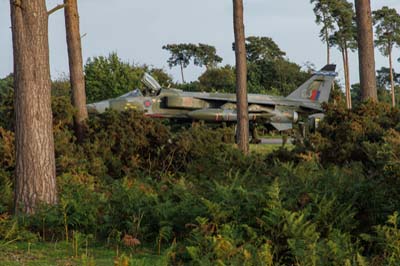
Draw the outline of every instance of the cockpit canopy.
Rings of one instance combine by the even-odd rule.
[[[141,90],[137,89],[131,91],[127,93],[120,96],[118,97],[121,98],[132,97],[136,97],[151,96],[157,95],[161,90],[161,85],[149,74],[147,73],[146,72],[141,80],[145,87],[143,90],[143,94]]]
[[[142,83],[149,89],[155,92],[157,92],[161,89],[161,85],[150,75],[151,74],[145,73],[142,79]]]
[[[120,96],[119,97],[119,98],[132,97],[141,97],[143,96],[142,92],[138,89],[136,89]]]

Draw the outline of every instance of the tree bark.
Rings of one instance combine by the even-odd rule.
[[[390,78],[391,90],[392,106],[394,107],[396,106],[395,97],[395,89],[394,82],[393,71],[392,54],[392,49],[393,48],[389,47],[389,54],[388,52],[389,60],[389,64]]]
[[[243,11],[243,0],[233,0],[234,33],[235,37],[235,44],[236,66],[236,84],[237,106],[237,118],[238,122],[237,139],[238,145],[240,150],[245,154],[249,154],[249,129],[248,110],[247,87],[247,64],[246,59],[245,36],[244,28]]]
[[[183,64],[181,61],[180,65],[181,71],[182,83],[185,83],[184,75],[183,68]]]
[[[64,10],[65,15],[66,35],[68,50],[69,61],[70,79],[72,94],[72,103],[76,110],[76,113],[74,118],[75,128],[75,133],[78,141],[82,141],[84,137],[86,126],[85,122],[88,117],[86,105],[85,78],[84,78],[82,54],[78,9],[77,0],[64,0],[65,9]]]
[[[15,188],[14,204],[16,213],[20,211],[29,214],[34,213],[39,204],[56,204],[57,198],[54,146],[52,121],[51,98],[51,89],[48,38],[48,18],[45,0],[16,1],[10,0],[13,43],[15,85],[15,110],[16,126],[15,131],[16,153]]]
[[[346,61],[345,59],[346,69],[345,67],[346,75],[346,89],[348,93],[348,109],[352,109],[352,105],[351,90],[350,79],[349,64],[348,49],[346,43],[345,46],[345,55]]]
[[[327,27],[326,26],[325,24],[325,39],[327,47],[327,64],[330,64],[330,52],[329,37],[329,32]],[[325,15],[324,17],[324,22],[325,20]]]
[[[346,105],[347,109],[350,109],[349,100],[350,97],[349,92],[347,85],[348,84],[347,81],[348,77],[347,76],[347,65],[346,60],[345,51],[346,50],[342,49],[342,57],[344,70],[345,86]]]
[[[355,0],[356,13],[357,31],[357,35],[359,60],[360,82],[361,90],[361,94],[362,100],[372,99],[373,101],[377,101],[376,77],[375,68],[374,46],[373,37],[371,10],[370,0]]]
[[[326,41],[327,42],[326,46],[327,44],[327,64],[330,64],[330,48],[329,43],[330,42]]]

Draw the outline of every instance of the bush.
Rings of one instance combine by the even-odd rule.
[[[121,235],[128,234],[133,236],[141,241],[146,240],[155,239],[158,231],[158,221],[156,214],[155,207],[157,203],[157,194],[154,188],[145,183],[132,179],[125,179],[114,181],[110,190],[104,220],[103,233],[107,236],[115,232],[120,232]]]
[[[65,74],[64,74],[55,80],[53,80],[51,85],[52,95],[54,97],[58,97],[65,96],[69,99],[71,99],[71,94],[72,94],[71,90],[70,77]]]
[[[115,178],[120,178],[136,171],[150,172],[162,170],[167,161],[164,160],[168,153],[167,146],[169,145],[170,133],[167,128],[157,121],[143,117],[142,113],[128,112],[119,113],[111,111],[94,117],[88,121],[88,125],[89,129],[86,141],[83,145],[86,155],[90,163],[89,173],[100,177],[109,176]]]
[[[82,174],[65,174],[57,178],[57,183],[59,195],[59,202],[56,206],[42,205],[33,216],[25,217],[25,225],[32,230],[41,234],[42,239],[47,240],[55,237],[59,239],[68,239],[73,231],[96,235],[100,231],[103,218],[101,215],[105,207],[105,199],[103,194],[99,191],[99,187],[95,182],[94,178],[90,176]]]
[[[11,175],[7,172],[0,168],[0,214],[8,212],[11,212],[12,208],[13,200],[13,186],[11,180]]]
[[[1,127],[8,130],[12,130],[14,127],[14,112],[13,99],[14,95],[13,80],[13,76],[11,73],[10,75],[2,79],[0,79],[0,127]]]
[[[137,68],[128,63],[122,61],[116,53],[112,53],[107,57],[102,56],[91,58],[89,58],[84,67],[87,101],[90,103],[117,97],[134,89],[142,87],[140,81],[144,73],[144,69]]]
[[[400,262],[400,239],[399,220],[399,216],[398,212],[396,212],[389,216],[386,225],[379,225],[375,227],[376,234],[372,236],[363,235],[365,239],[370,242],[374,242],[378,248],[378,254],[382,254],[373,258],[378,264],[378,262],[382,265],[398,265]]]
[[[234,93],[236,92],[236,81],[234,69],[230,65],[220,68],[212,68],[208,69],[199,77],[200,87],[201,91],[205,91],[210,92],[215,91],[219,92]]]
[[[10,131],[8,131],[0,127],[0,154],[2,155],[0,158],[0,169],[9,170],[13,170],[15,165],[15,159],[14,138],[14,134]]]
[[[97,57],[89,58],[84,67],[85,75],[86,94],[88,103],[100,101],[121,96],[123,94],[138,88],[141,89],[142,85],[141,80],[145,72],[149,72],[161,85],[166,87],[172,84],[172,78],[162,69],[156,68],[152,68],[146,65],[140,66],[128,63],[121,60],[115,52],[108,55],[108,57],[101,56]]]
[[[341,104],[326,106],[326,117],[317,132],[291,150],[281,149],[267,155],[243,155],[227,140],[233,135],[231,127],[211,128],[200,125],[173,130],[167,122],[146,118],[141,113],[109,111],[89,117],[86,139],[81,143],[77,143],[73,133],[73,110],[68,96],[61,94],[53,97],[55,144],[59,194],[59,204],[55,206],[42,206],[35,215],[17,220],[8,215],[12,200],[12,173],[15,167],[14,137],[11,131],[0,127],[0,239],[16,240],[30,228],[29,240],[38,233],[44,240],[65,238],[72,236],[93,235],[100,241],[122,243],[125,236],[139,239],[147,250],[153,247],[155,252],[164,253],[173,265],[394,265],[398,262],[398,218],[396,212],[400,203],[400,147],[400,111],[384,104],[365,103],[348,112]]]
[[[1,153],[0,162],[0,214],[11,210],[12,206],[13,190],[12,173],[15,167],[14,137],[13,133],[4,129],[0,127],[0,155]]]
[[[368,145],[373,144],[381,145],[384,141],[384,137],[388,129],[392,128],[396,128],[400,121],[400,113],[398,109],[394,109],[386,104],[379,104],[371,102],[362,104],[350,111],[341,106],[326,105],[326,115],[319,127],[318,132],[310,137],[309,145],[307,148],[319,154],[323,164],[338,164],[342,165],[352,161],[358,161],[363,163],[365,167],[376,168],[376,162],[369,157],[370,150]]]

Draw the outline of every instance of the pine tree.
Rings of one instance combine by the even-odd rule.
[[[79,141],[82,141],[85,129],[85,121],[88,117],[86,105],[85,78],[84,78],[82,54],[81,41],[77,0],[64,0],[65,9],[64,10],[65,16],[66,34],[69,60],[70,80],[72,92],[72,101],[76,111],[74,119],[75,125],[75,133]]]
[[[330,5],[332,5],[332,0],[310,0],[311,3],[314,3],[314,7],[313,10],[315,14],[316,18],[316,22],[318,25],[322,23],[322,27],[320,33],[320,37],[322,41],[326,43],[327,55],[327,64],[330,64],[330,47],[329,38],[330,34],[334,29],[334,20],[330,11]]]
[[[356,13],[357,31],[357,36],[359,59],[360,82],[361,90],[361,94],[362,100],[373,99],[371,100],[377,101],[376,75],[375,71],[375,67],[374,44],[373,37],[372,22],[371,7],[370,0],[355,0]]]
[[[352,106],[350,88],[349,56],[348,55],[349,49],[353,51],[356,47],[355,38],[354,16],[353,5],[345,0],[339,0],[335,1],[330,1],[330,12],[332,17],[335,22],[335,30],[330,37],[330,44],[338,47],[342,54],[345,78],[346,103],[349,110]]]
[[[375,33],[376,37],[375,44],[380,50],[383,55],[388,57],[389,61],[389,72],[391,89],[392,105],[394,108],[395,104],[395,91],[393,69],[392,57],[392,53],[394,46],[400,44],[400,16],[394,8],[389,8],[386,6],[380,9],[373,12],[373,18],[375,26]]]
[[[233,0],[233,16],[234,26],[235,44],[236,66],[236,84],[237,106],[237,118],[238,122],[237,131],[237,140],[239,148],[244,154],[248,154],[249,150],[249,129],[248,110],[247,87],[247,64],[246,59],[245,36],[244,28],[243,11],[243,0]]]
[[[34,213],[39,204],[43,203],[50,204],[56,204],[57,198],[54,146],[51,103],[51,88],[49,58],[48,31],[48,14],[45,0],[16,1],[10,0],[13,43],[15,85],[15,111],[16,121],[15,136],[16,152],[15,212],[21,211],[29,214]]]

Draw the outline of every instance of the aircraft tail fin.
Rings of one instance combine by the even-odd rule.
[[[337,65],[327,65],[320,70],[321,71],[314,72],[313,76],[288,96],[287,95],[287,99],[294,100],[308,100],[314,102],[318,102],[320,103],[329,101],[330,91],[331,93],[332,84],[337,74],[335,71]]]

